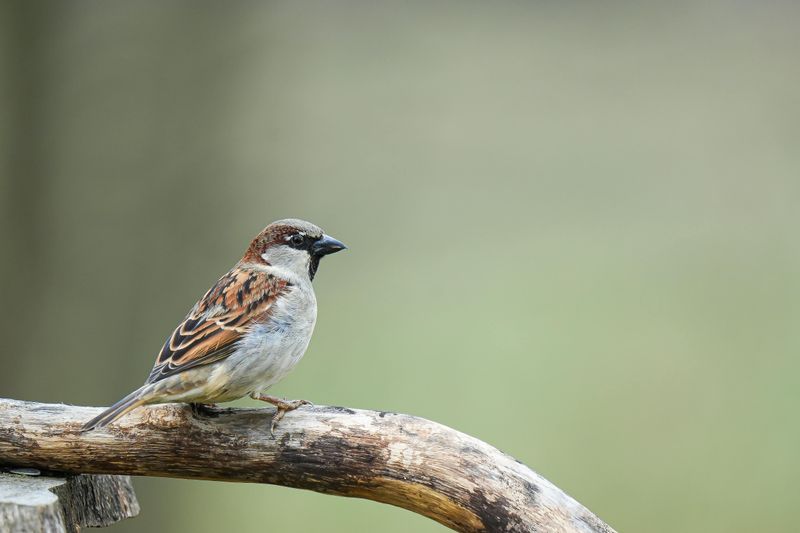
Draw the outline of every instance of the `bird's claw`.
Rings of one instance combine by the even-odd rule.
[[[251,396],[255,399],[267,402],[275,406],[277,412],[273,415],[270,426],[270,433],[273,439],[275,438],[274,431],[278,422],[284,417],[287,412],[294,410],[304,405],[313,405],[310,401],[299,399],[301,400],[288,400],[279,398],[272,396],[260,394],[255,394]]]

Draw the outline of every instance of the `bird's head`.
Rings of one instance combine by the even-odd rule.
[[[284,219],[272,223],[254,238],[243,258],[243,262],[252,262],[266,264],[286,270],[298,276],[308,276],[309,281],[313,279],[322,257],[342,250],[347,247],[339,241],[325,234],[318,226],[299,219]]]

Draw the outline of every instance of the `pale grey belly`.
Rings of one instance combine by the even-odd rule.
[[[231,386],[244,394],[255,391],[262,391],[275,384],[289,373],[296,365],[304,354],[310,341],[312,329],[291,328],[295,331],[252,333],[253,337],[244,340],[239,348],[225,363],[231,379]]]
[[[296,365],[305,353],[312,335],[316,318],[316,306],[314,301],[305,309],[295,309],[288,310],[278,309],[273,317],[265,323],[256,325],[243,337],[234,353],[222,362],[210,377],[212,388],[219,384],[220,397],[215,401],[226,401],[242,397],[254,392],[264,391],[285,377]]]

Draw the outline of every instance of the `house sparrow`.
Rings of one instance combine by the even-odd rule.
[[[319,227],[303,220],[287,219],[271,223],[253,240],[241,260],[208,290],[166,341],[145,384],[84,425],[82,431],[103,427],[141,405],[176,402],[208,404],[229,401],[246,396],[271,403],[278,408],[270,429],[289,411],[309,402],[302,400],[284,400],[262,393],[289,373],[306,351],[315,325],[317,308],[312,282],[322,257],[347,248],[343,243],[323,233]]]

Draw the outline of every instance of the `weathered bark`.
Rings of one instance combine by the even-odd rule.
[[[173,405],[139,408],[105,429],[80,434],[79,425],[100,412],[98,408],[33,403],[0,399],[0,464],[13,465],[73,473],[127,474],[276,484],[343,496],[359,497],[396,505],[426,516],[459,531],[613,532],[611,528],[557,487],[516,460],[484,442],[434,422],[402,414],[308,405],[290,413],[278,425],[273,439],[268,428],[274,409],[219,409],[197,416],[186,406]]]
[[[83,475],[60,477],[22,475],[13,473],[0,473],[0,529],[3,533],[32,532],[54,533],[77,532],[83,527],[102,527],[138,514],[139,508],[129,476]]]

